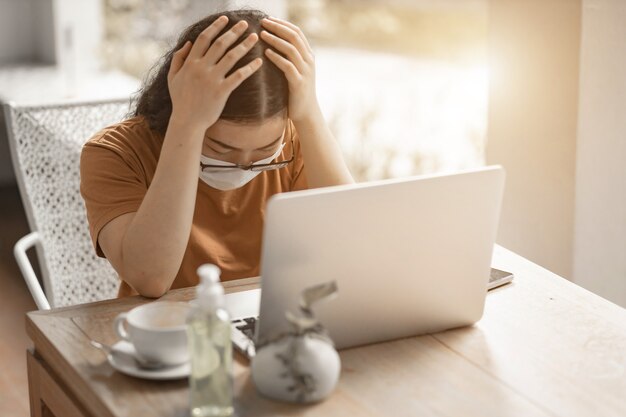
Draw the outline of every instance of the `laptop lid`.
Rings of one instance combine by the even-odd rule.
[[[298,305],[301,291],[308,286],[332,280],[337,280],[339,291],[337,298],[315,307],[315,314],[328,330],[338,349],[437,331],[472,324],[482,317],[493,247],[496,236],[505,176],[502,167],[495,166],[452,174],[423,176],[278,194],[268,201],[264,230],[261,266],[262,288],[257,340],[264,340],[289,329],[285,316],[286,310],[299,314]]]

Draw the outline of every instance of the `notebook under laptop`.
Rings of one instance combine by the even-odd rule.
[[[339,349],[453,328],[473,324],[481,318],[487,289],[493,247],[496,236],[505,176],[502,167],[495,166],[451,174],[422,176],[278,194],[270,199],[266,211],[261,264],[261,289],[226,295],[226,302],[233,318],[233,342],[236,347],[249,356],[254,355],[254,340],[262,340],[289,329],[285,316],[286,311],[297,312],[301,290],[312,285],[335,280],[339,289],[337,298],[315,307],[315,315],[327,329]]]

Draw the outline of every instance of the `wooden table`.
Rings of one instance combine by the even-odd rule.
[[[237,410],[240,416],[463,416],[565,416],[626,416],[626,310],[595,295],[503,248],[495,247],[494,266],[515,272],[514,283],[489,292],[484,317],[475,326],[341,351],[342,373],[338,388],[327,401],[311,406],[287,405],[264,399],[258,395],[251,380],[247,364],[240,357],[235,363],[235,377]],[[32,415],[81,416],[187,416],[188,381],[155,382],[136,379],[116,372],[108,364],[103,353],[88,346],[89,337],[111,343],[115,341],[111,323],[114,315],[148,301],[139,296],[41,312],[28,313],[27,331],[34,343],[34,352],[28,352],[29,385]],[[163,299],[188,300],[194,296],[193,288],[169,292]],[[259,285],[254,278],[228,284],[228,291],[244,290]]]

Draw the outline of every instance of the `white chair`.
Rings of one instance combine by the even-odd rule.
[[[18,106],[11,103],[3,105],[12,160],[20,192],[31,232],[15,243],[14,254],[29,289],[39,309],[46,309],[83,303],[115,297],[119,283],[117,275],[107,260],[97,257],[91,243],[84,204],[79,189],[80,180],[79,167],[80,155],[83,144],[97,131],[124,118],[130,109],[130,99],[111,101],[72,103],[38,106]],[[27,250],[35,246],[42,276],[43,289],[27,256]]]

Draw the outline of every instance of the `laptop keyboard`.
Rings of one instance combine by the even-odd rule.
[[[257,321],[257,317],[250,317],[231,321],[233,322],[234,327],[246,335],[249,339],[254,340],[255,330]]]

